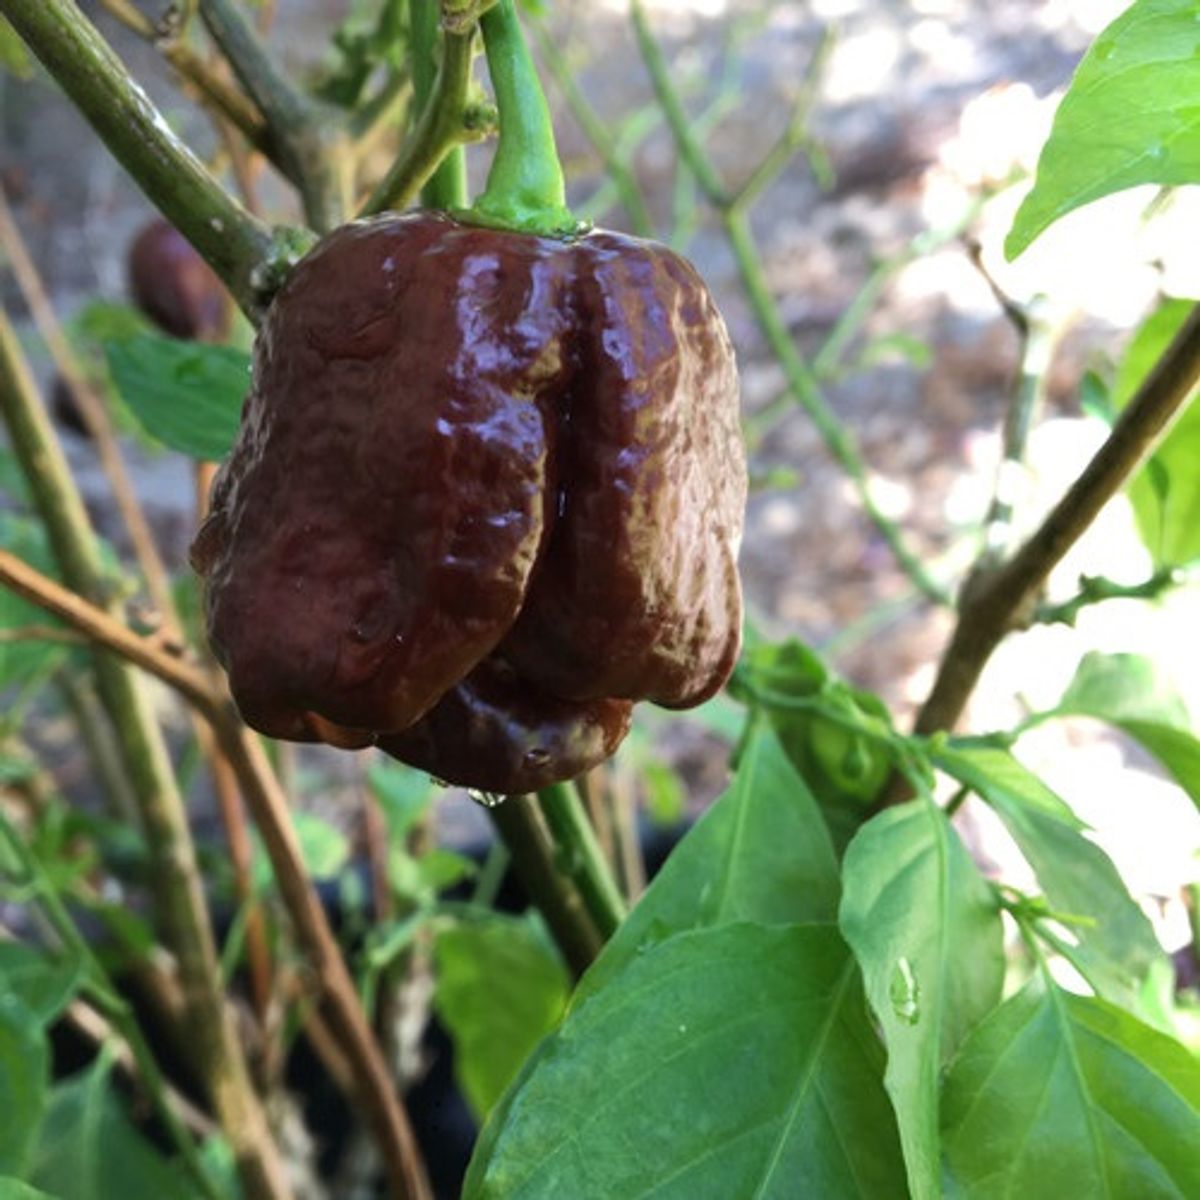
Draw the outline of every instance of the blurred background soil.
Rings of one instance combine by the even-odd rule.
[[[1128,332],[1161,292],[1198,296],[1195,200],[1180,192],[1171,211],[1146,225],[1144,190],[1119,196],[1068,218],[1011,267],[998,250],[1023,186],[1003,187],[1032,169],[1056,101],[1091,38],[1124,6],[1107,0],[915,0],[812,0],[648,0],[647,8],[693,114],[705,113],[712,158],[731,185],[746,177],[784,129],[827,30],[835,35],[811,112],[811,127],[830,169],[823,181],[800,152],[754,208],[753,225],[769,282],[800,351],[816,357],[868,279],[879,281],[878,295],[826,383],[828,400],[859,440],[879,497],[939,578],[953,585],[978,548],[979,523],[993,492],[1001,423],[1019,370],[1019,338],[967,243],[975,243],[992,282],[1057,332],[1042,422],[1034,435],[1018,508],[1019,527],[1031,527],[1104,436],[1101,424],[1080,416],[1080,380],[1117,359]],[[878,691],[905,721],[928,690],[952,618],[920,599],[859,507],[806,415],[778,401],[785,380],[754,321],[723,234],[679,174],[675,149],[655,108],[622,0],[551,0],[546,21],[557,49],[610,130],[644,129],[632,162],[662,236],[674,232],[717,294],[739,352],[755,479],[742,564],[752,622],[770,636],[794,635],[822,649],[852,682]],[[149,213],[145,202],[47,80],[0,82],[0,169],[19,222],[63,316],[94,298],[124,296],[124,248]],[[1191,804],[1127,744],[1084,722],[1049,725],[1022,741],[1021,754],[1090,821],[1172,947],[1187,939],[1178,887],[1195,876],[1200,834]],[[1184,590],[1155,608],[1120,601],[1083,613],[1077,629],[1041,628],[1009,641],[990,667],[967,719],[975,731],[1010,725],[1028,707],[1053,703],[1086,650],[1150,652],[1170,666],[1194,713],[1200,710],[1195,594]],[[173,563],[182,564],[191,528],[192,478],[184,461],[131,448],[143,497]],[[712,797],[725,781],[727,747],[702,720],[649,717],[654,749],[682,772],[695,804]],[[1051,581],[1054,594],[1068,597],[1081,570],[1137,581],[1149,572],[1125,505],[1116,503]],[[275,46],[297,74],[314,67],[347,0],[279,0]],[[214,150],[208,125],[171,86],[156,53],[100,16],[97,22],[175,125],[204,153]],[[589,210],[605,182],[598,159],[548,78],[574,203]],[[88,444],[66,435],[68,449],[104,532],[121,537]],[[1022,866],[983,814],[967,808],[968,831],[980,855],[1018,877]],[[442,806],[451,837],[473,828],[471,804]],[[627,214],[600,204],[597,222],[626,227]],[[473,178],[486,170],[487,149],[471,150]],[[287,219],[284,194],[267,186],[264,196]]]

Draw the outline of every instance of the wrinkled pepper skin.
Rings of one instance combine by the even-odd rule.
[[[175,337],[190,340],[214,340],[221,336],[226,326],[228,297],[220,280],[191,244],[169,222],[155,218],[141,229],[129,249],[127,267],[130,294],[135,304],[163,331]]]
[[[629,731],[632,702],[608,699],[579,702],[566,701],[540,691],[498,655],[489,656],[448,692],[429,714],[405,731],[381,737],[378,744],[385,752],[446,782],[493,793],[512,793],[532,791],[580,774],[612,754]]]
[[[500,792],[522,791],[576,775],[612,753],[628,728],[630,703],[641,698],[676,707],[697,703],[720,689],[738,653],[742,608],[736,568],[746,490],[733,352],[707,290],[689,265],[663,247],[605,232],[563,241],[457,223],[443,215],[420,213],[355,222],[332,233],[299,264],[269,310],[256,347],[254,378],[237,443],[214,483],[211,511],[193,546],[193,562],[206,579],[209,636],[247,723],[272,736],[353,746],[373,743],[449,782]]]

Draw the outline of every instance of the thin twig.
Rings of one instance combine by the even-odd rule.
[[[102,7],[129,30],[154,45],[186,84],[190,86],[205,104],[240,130],[249,143],[271,160],[275,157],[265,121],[260,111],[245,95],[200,57],[183,36],[183,29],[166,34],[128,0],[100,0]]]
[[[1197,306],[1123,412],[1102,447],[1035,532],[1004,566],[980,570],[969,578],[962,595],[957,626],[940,665],[933,688],[918,716],[914,730],[923,734],[954,727],[991,654],[1008,632],[1033,617],[1037,598],[1050,572],[1134,471],[1185,404],[1200,378],[1200,310]]]
[[[291,1195],[283,1166],[236,1037],[221,988],[215,943],[183,802],[143,681],[119,657],[99,651],[94,657],[99,692],[110,717],[153,857],[155,897],[167,944],[177,957],[191,1022],[193,1061],[238,1159],[243,1185],[249,1197],[279,1200]],[[83,605],[115,625],[120,623],[82,596],[103,603],[106,598],[98,548],[80,496],[8,319],[0,313],[0,408],[14,453],[22,468],[64,579],[75,589],[75,593],[34,572],[37,583],[49,583],[67,604]],[[11,554],[3,553],[8,566],[27,571],[31,569]]]
[[[251,809],[275,873],[276,882],[317,981],[326,1016],[354,1070],[359,1097],[379,1137],[381,1148],[401,1195],[419,1200],[430,1195],[416,1142],[359,1004],[357,993],[318,898],[308,878],[286,801],[257,737],[244,726],[232,704],[199,669],[167,654],[151,641],[130,631],[112,616],[59,585],[8,552],[0,550],[0,583],[83,632],[92,640],[173,687],[212,724],[223,749],[237,775],[245,801]]]
[[[1092,605],[1114,599],[1154,600],[1184,581],[1186,573],[1175,567],[1161,567],[1140,583],[1124,584],[1102,577],[1084,575],[1080,577],[1078,594],[1062,603],[1039,605],[1033,618],[1036,623],[1074,625],[1081,610]]]
[[[817,91],[835,44],[834,26],[828,25],[822,30],[822,35],[801,79],[788,124],[775,142],[730,199],[730,206],[735,209],[749,207],[771,185],[801,148],[811,141],[809,130],[809,119]]]
[[[538,792],[539,807],[553,836],[564,868],[574,882],[584,900],[591,918],[602,938],[609,938],[625,916],[626,907],[576,789],[568,784],[554,784]]]
[[[746,206],[724,184],[690,124],[661,48],[651,32],[641,0],[632,0],[631,15],[638,47],[680,154],[721,221],[741,275],[743,286],[762,332],[783,369],[791,394],[811,418],[830,453],[848,476],[867,515],[886,542],[904,572],[928,599],[945,606],[952,601],[946,589],[929,575],[919,555],[910,550],[899,527],[884,512],[877,502],[868,472],[855,439],[834,414],[811,367],[798,350],[768,284],[762,260],[749,225]]]
[[[131,829],[140,829],[140,815],[138,805],[130,784],[111,723],[95,688],[94,673],[63,670],[55,675],[55,686],[71,714],[86,751],[95,781],[100,785],[110,812],[129,824]],[[87,639],[75,630],[67,630],[86,643]]]
[[[38,330],[58,370],[69,388],[91,437],[153,603],[169,632],[179,633],[168,574],[127,470],[107,409],[88,382],[58,320],[42,280],[22,238],[0,184],[0,244]]]
[[[488,814],[512,857],[512,865],[530,900],[542,914],[571,971],[579,977],[595,959],[604,942],[578,889],[555,853],[555,847],[534,799],[528,796],[512,796],[488,809]]]
[[[191,150],[174,135],[166,121],[73,0],[0,0],[0,14],[4,15],[113,154],[152,201],[204,257],[250,317],[256,318],[269,292],[277,283],[277,268],[290,254],[284,244],[224,191]]]
[[[626,212],[633,232],[643,237],[653,237],[654,224],[644,197],[633,172],[620,153],[615,140],[578,85],[577,79],[554,38],[550,36],[541,20],[534,20],[531,25],[540,57],[547,65],[561,91],[574,118],[598,154]]]
[[[68,1005],[64,1015],[76,1031],[97,1046],[120,1036],[110,1021],[86,1001],[76,1000]],[[177,1120],[194,1136],[207,1139],[220,1132],[210,1117],[195,1106],[184,1094],[163,1081],[164,1103],[174,1114]],[[153,1095],[153,1089],[140,1068],[138,1058],[126,1042],[122,1041],[115,1064],[131,1079]]]
[[[481,131],[469,128],[465,120],[473,57],[474,29],[464,32],[444,32],[442,59],[432,91],[415,127],[405,142],[394,164],[366,202],[360,215],[370,215],[408,206],[439,167],[448,152],[480,136]]]
[[[107,972],[86,941],[49,878],[37,852],[22,839],[0,810],[0,835],[9,847],[6,858],[19,864],[36,899],[38,907],[65,950],[80,964],[85,996],[119,1032],[160,1116],[193,1177],[209,1200],[219,1200],[219,1195],[202,1162],[194,1137],[185,1125],[166,1080],[129,1006],[117,990]]]
[[[321,110],[321,106],[292,85],[267,50],[254,27],[233,0],[200,0],[199,10],[206,27],[226,57],[237,78],[265,118],[270,144],[275,148],[284,173],[298,188],[308,223],[317,233],[325,233],[343,221],[349,192],[349,136],[343,125]]]
[[[1002,458],[997,473],[992,501],[984,521],[984,555],[992,562],[998,561],[1010,550],[1014,536],[1015,503],[1026,471],[1025,460],[1029,436],[1044,407],[1049,369],[1058,346],[1072,324],[1072,317],[1052,319],[1044,299],[1038,298],[1023,306],[1008,295],[994,278],[983,260],[981,245],[972,239],[967,246],[969,258],[989,287],[1018,338],[1018,369],[1014,379],[1002,433]]]

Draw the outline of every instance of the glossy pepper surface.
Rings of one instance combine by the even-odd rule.
[[[736,563],[746,491],[734,361],[725,328],[702,281],[685,261],[661,246],[602,231],[566,241],[457,223],[444,215],[421,213],[356,222],[332,233],[299,265],[269,310],[256,350],[254,379],[237,444],[214,484],[211,513],[193,545],[193,562],[207,578],[206,609],[211,639],[247,722],[275,737],[381,747],[449,782],[500,792],[526,790],[577,774],[609,755],[624,736],[635,699],[683,708],[713,695],[731,671],[740,644],[741,606]]]

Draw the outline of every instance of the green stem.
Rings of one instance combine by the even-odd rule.
[[[625,917],[626,908],[577,791],[569,784],[554,784],[538,792],[539,807],[553,835],[565,869],[574,881],[601,936],[607,940]]]
[[[415,113],[423,114],[435,93],[435,86],[439,79],[437,52],[440,24],[440,0],[410,0],[410,30]],[[444,155],[440,163],[421,189],[421,202],[424,207],[445,211],[464,208],[467,204],[466,156],[461,144],[455,144]],[[469,60],[465,69],[469,83],[470,67]],[[465,86],[460,104],[466,101]]]
[[[416,126],[405,142],[395,163],[367,201],[360,216],[407,207],[443,164],[448,152],[476,136],[476,132],[468,129],[465,119],[473,56],[473,29],[465,32],[447,30],[444,37],[442,61],[428,99],[423,105],[417,100],[421,114]],[[450,171],[440,177],[428,202],[431,207],[458,207],[432,202],[465,198],[465,178],[460,180]],[[419,90],[414,73],[414,95],[418,96]]]
[[[231,0],[200,0],[200,11],[207,29],[230,63],[243,88],[262,112],[285,174],[298,188],[307,222],[317,233],[325,233],[342,222],[348,206],[353,152],[348,130],[292,85],[270,55],[240,7]]]
[[[655,231],[652,217],[633,172],[619,153],[616,141],[580,89],[574,74],[554,40],[539,21],[534,23],[533,32],[540,56],[549,68],[575,119],[598,154],[630,221],[633,232],[644,237],[652,237]]]
[[[485,189],[468,216],[485,224],[548,236],[565,236],[578,232],[579,224],[567,207],[564,179],[557,152],[550,112],[516,14],[514,0],[500,0],[479,19],[499,115],[500,135]]]
[[[568,965],[576,977],[581,976],[598,954],[604,942],[579,891],[560,860],[534,799],[529,796],[511,796],[487,810],[492,822],[511,855],[514,869],[534,906],[540,911]]]
[[[761,330],[784,371],[790,393],[811,418],[827,448],[850,479],[866,514],[881,534],[902,569],[925,596],[939,604],[948,605],[952,600],[944,587],[930,577],[919,557],[908,547],[898,526],[884,514],[875,500],[868,473],[854,439],[834,415],[811,368],[798,351],[767,282],[760,254],[748,224],[747,205],[754,191],[739,197],[730,194],[691,126],[660,46],[651,32],[641,0],[633,0],[631,13],[639,50],[681,156],[720,218],[739,269],[745,291]]]
[[[187,146],[174,135],[164,119],[73,0],[0,0],[0,15],[5,16],[92,127],[103,142],[151,200],[187,238],[228,287],[241,307],[252,317],[259,312],[263,301],[258,284],[263,267],[277,256],[271,232],[226,193]]]
[[[707,153],[694,134],[680,96],[671,79],[670,72],[661,48],[649,27],[644,8],[640,0],[633,0],[630,11],[636,40],[643,60],[681,156],[714,208],[723,209],[730,204],[730,194],[718,175]]]
[[[853,437],[833,413],[809,365],[799,353],[767,283],[761,259],[746,217],[741,210],[726,209],[721,216],[755,317],[770,347],[783,368],[790,392],[812,420],[828,450],[851,481],[866,514],[876,527],[905,573],[927,598],[943,605],[952,603],[946,589],[929,575],[920,559],[908,546],[899,527],[881,511],[875,499],[866,467]]]
[[[220,1194],[204,1165],[195,1141],[170,1102],[166,1080],[131,1011],[102,965],[93,953],[55,889],[36,853],[24,842],[0,810],[0,830],[32,886],[44,915],[68,952],[83,964],[85,987],[89,997],[126,1042],[137,1065],[139,1074],[172,1140],[202,1193],[211,1200],[220,1200]]]
[[[281,1198],[290,1194],[279,1158],[227,1011],[220,986],[215,944],[184,806],[148,694],[136,672],[110,652],[95,651],[97,687],[116,734],[124,766],[138,804],[143,830],[153,851],[155,899],[168,946],[176,956],[192,1023],[195,1061],[223,1127],[235,1148],[248,1197]],[[0,311],[0,413],[66,583],[78,594],[107,609],[106,586],[95,538],[79,494],[10,323]]]
[[[1154,600],[1170,589],[1181,584],[1186,576],[1176,567],[1161,567],[1139,584],[1123,584],[1104,577],[1084,575],[1079,579],[1080,589],[1076,596],[1059,604],[1038,606],[1034,620],[1042,624],[1062,623],[1073,627],[1079,613],[1083,608],[1112,599],[1131,599]]]

